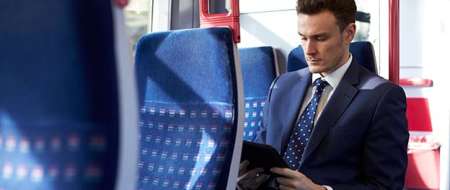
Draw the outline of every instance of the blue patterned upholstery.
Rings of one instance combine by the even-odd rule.
[[[136,67],[140,112],[140,160],[138,164],[139,170],[139,189],[225,189],[227,183],[234,150],[237,139],[238,125],[238,96],[233,43],[230,30],[223,28],[209,28],[153,33],[145,36],[138,41],[136,56]]]
[[[362,65],[367,69],[372,72],[377,73],[376,59],[375,57],[373,45],[369,42],[365,41],[360,41],[356,42],[352,42],[350,45],[350,51],[358,63]],[[288,72],[297,70],[303,68],[308,67],[304,56],[304,52],[301,46],[300,47],[295,48],[290,52],[288,56],[287,67]]]
[[[304,54],[304,52],[301,46],[299,46],[295,48],[291,50],[291,51],[288,55],[287,66],[287,70],[288,72],[293,71],[304,68],[308,66],[305,59]]]
[[[363,65],[366,69],[375,73],[378,73],[378,71],[376,63],[376,58],[373,45],[370,42],[366,41],[359,41],[355,42],[350,43],[350,51],[355,58],[359,64]]]
[[[67,1],[53,0],[41,1],[13,0],[15,1],[0,1],[0,84],[1,88],[0,99],[0,189],[54,190],[61,189],[69,190],[82,189],[114,189],[117,172],[119,122],[117,85],[112,17],[111,0],[71,0]]]
[[[256,137],[256,133],[262,125],[263,111],[264,104],[271,84],[277,74],[276,63],[276,59],[273,48],[268,46],[264,47],[244,48],[239,50],[244,86],[245,107],[244,140],[250,141],[254,141]]]

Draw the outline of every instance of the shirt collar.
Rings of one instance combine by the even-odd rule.
[[[353,58],[351,54],[350,54],[349,58],[346,63],[340,66],[339,68],[332,72],[322,77],[319,73],[313,73],[312,76],[312,81],[314,81],[318,78],[321,78],[321,76],[323,80],[327,81],[332,88],[335,89],[343,77],[345,73],[348,69],[351,63]]]

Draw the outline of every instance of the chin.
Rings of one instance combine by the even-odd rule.
[[[320,68],[315,66],[308,66],[309,71],[312,73],[319,73],[323,72],[323,69]]]

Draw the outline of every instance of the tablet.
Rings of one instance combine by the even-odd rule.
[[[250,169],[257,168],[263,168],[265,172],[266,171],[270,171],[270,168],[274,167],[287,168],[288,168],[288,166],[281,155],[280,155],[276,149],[269,145],[256,143],[245,141],[244,141],[242,150],[241,161],[248,160],[250,163],[248,167],[246,168]]]

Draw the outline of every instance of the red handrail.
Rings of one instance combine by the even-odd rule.
[[[232,30],[233,36],[233,40],[236,44],[240,42],[240,25],[239,18],[240,14],[239,7],[239,0],[231,0],[231,8],[230,12],[226,13],[222,13],[214,14],[209,13],[209,0],[201,0],[199,4],[200,8],[200,27],[228,27]]]
[[[396,84],[399,84],[399,29],[399,0],[389,0],[389,80]]]

